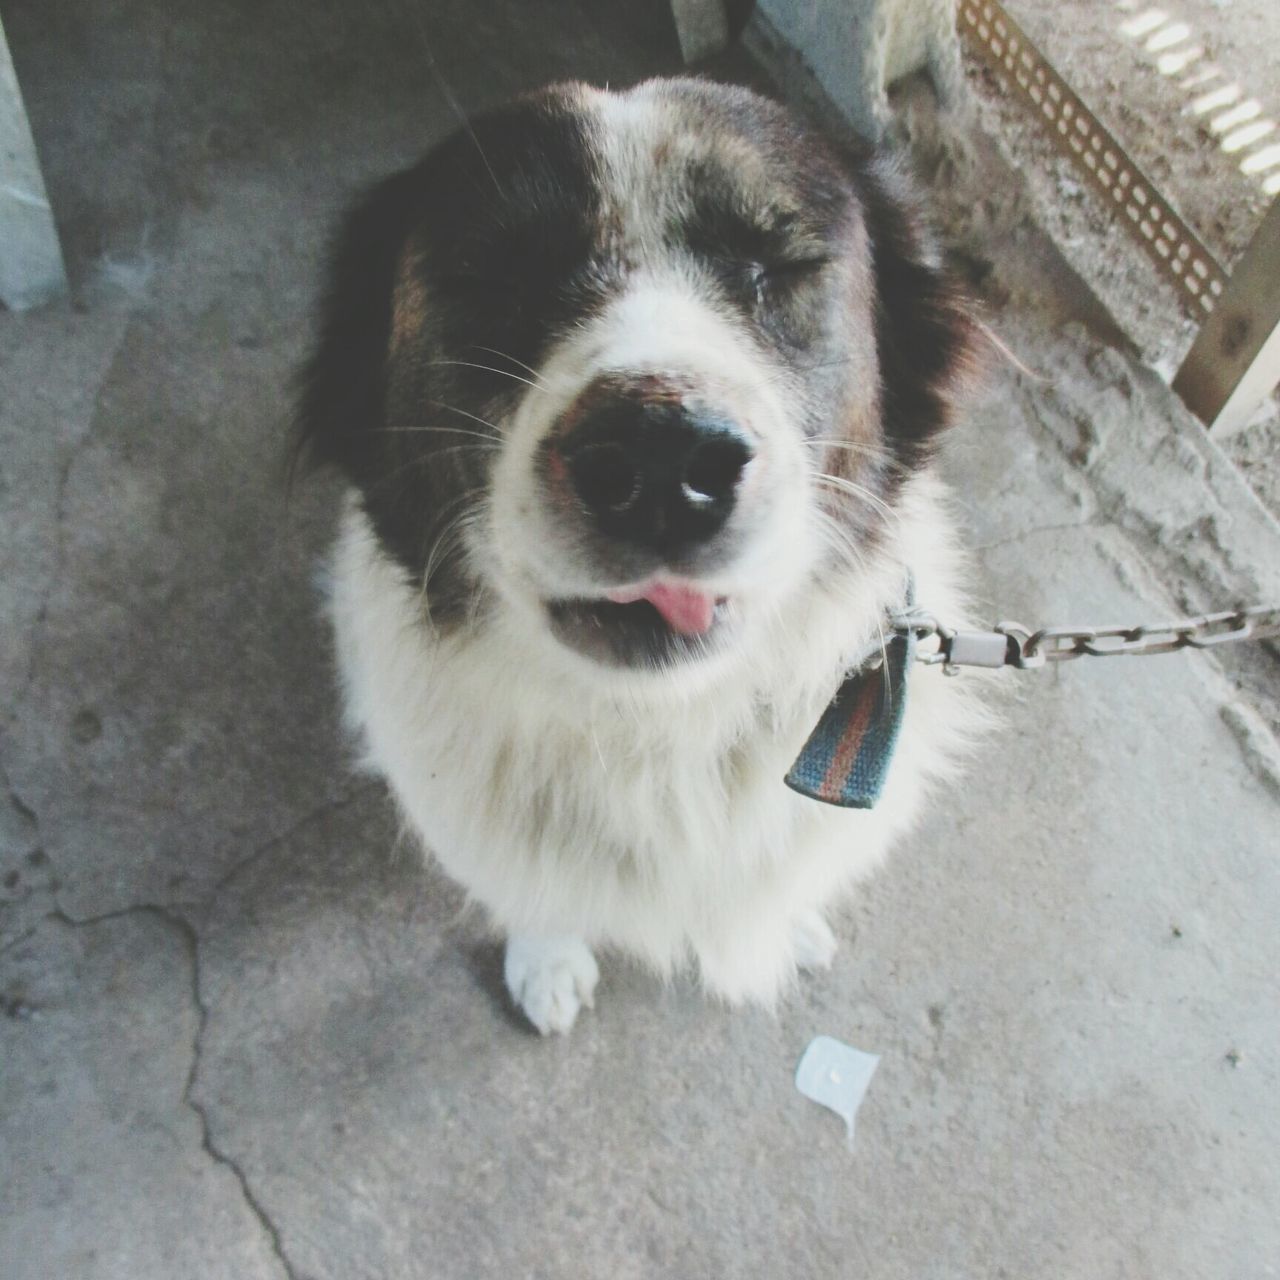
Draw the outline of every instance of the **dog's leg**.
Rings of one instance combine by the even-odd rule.
[[[802,912],[793,920],[791,930],[791,944],[793,957],[801,970],[808,972],[825,971],[831,967],[838,947],[838,941],[825,919],[817,910],[810,909]]]
[[[767,906],[751,917],[740,917],[737,926],[729,933],[704,942],[696,947],[701,975],[707,989],[734,1005],[749,1002],[770,1006],[795,979],[797,971],[812,972],[829,968],[838,948],[837,939],[820,912],[810,907],[793,914],[781,914]]]
[[[598,966],[590,950],[579,938],[569,936],[512,935],[506,945],[504,972],[506,985],[513,999],[541,1034],[569,1032],[582,1006],[593,1008],[595,988],[599,977]]]

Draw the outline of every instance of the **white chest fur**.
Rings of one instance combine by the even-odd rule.
[[[355,499],[349,501],[334,557],[333,615],[347,714],[370,766],[385,776],[409,825],[441,864],[508,934],[572,934],[592,945],[617,946],[665,973],[692,959],[708,988],[728,998],[770,1000],[795,972],[794,926],[872,868],[915,813],[926,782],[944,771],[977,716],[961,682],[943,680],[936,669],[918,669],[886,793],[873,811],[835,810],[792,793],[781,780],[840,680],[844,662],[871,637],[901,588],[903,565],[910,565],[922,604],[961,621],[948,526],[935,483],[923,476],[904,496],[893,538],[858,582],[819,584],[774,626],[758,633],[750,652],[699,683],[585,673],[577,657],[560,663],[509,620],[441,638],[426,621],[419,592],[384,555]]]

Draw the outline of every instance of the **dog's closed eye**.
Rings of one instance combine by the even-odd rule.
[[[763,264],[756,264],[753,281],[759,302],[763,303],[770,293],[782,293],[800,287],[816,278],[830,263],[830,258],[825,255],[796,258],[789,258]]]

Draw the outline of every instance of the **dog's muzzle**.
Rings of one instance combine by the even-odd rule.
[[[734,535],[728,527],[742,497],[744,484],[757,455],[751,436],[733,417],[686,389],[659,378],[605,376],[592,383],[565,415],[545,445],[544,474],[554,505],[600,573],[601,589],[595,598],[549,601],[554,631],[566,644],[615,665],[663,665],[672,658],[703,653],[723,614],[724,599],[706,585],[706,575],[730,553]]]

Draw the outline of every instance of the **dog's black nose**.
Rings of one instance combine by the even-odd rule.
[[[749,442],[733,423],[669,397],[655,398],[620,396],[596,405],[559,445],[574,492],[601,532],[611,538],[668,553],[709,539],[726,523],[735,505],[741,475],[754,454]]]

